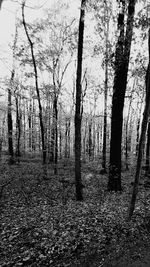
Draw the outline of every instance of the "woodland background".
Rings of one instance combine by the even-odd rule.
[[[149,118],[150,110],[149,27],[149,19],[150,5],[147,1],[84,1],[56,1],[44,1],[11,1],[12,10],[7,6],[7,1],[3,1],[0,16],[4,10],[13,13],[14,18],[13,33],[8,45],[1,43],[0,64],[1,68],[0,83],[1,98],[0,103],[0,168],[1,234],[2,238],[0,242],[1,266],[129,266],[134,262],[135,266],[149,260],[147,256],[149,249],[149,227],[150,223],[149,206],[150,197],[149,193],[150,183],[150,125]]]

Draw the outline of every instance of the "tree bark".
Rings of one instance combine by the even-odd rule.
[[[8,109],[7,113],[8,123],[8,149],[10,157],[10,163],[13,162],[14,153],[13,146],[13,128],[12,113],[12,94],[11,89],[12,89],[12,85],[14,78],[15,73],[16,72],[12,71],[11,78],[11,84],[10,86],[11,88],[8,89]]]
[[[150,121],[148,122],[147,137],[146,152],[146,174],[145,172],[146,177],[150,178]]]
[[[82,0],[81,3],[80,19],[79,24],[79,29],[78,46],[77,65],[76,85],[76,97],[75,116],[75,172],[76,192],[76,197],[77,201],[82,201],[83,199],[82,185],[81,174],[81,123],[82,119],[81,108],[81,102],[82,88],[81,84],[82,74],[82,62],[83,48],[84,28],[85,7],[86,0]]]
[[[8,108],[7,112],[8,126],[8,148],[10,157],[9,164],[14,163],[14,158],[13,141],[13,128],[12,111],[12,91],[14,82],[15,72],[15,53],[17,41],[18,33],[17,28],[16,26],[15,36],[13,46],[13,66],[11,75],[10,84],[10,88],[8,90]]]
[[[88,148],[89,156],[89,160],[91,160],[92,156],[92,119],[90,119],[89,124],[89,131],[88,136],[89,134],[88,138],[89,136],[88,140],[89,138],[88,144],[89,150]]]
[[[104,97],[104,120],[103,137],[103,144],[102,161],[102,167],[104,172],[106,172],[106,150],[107,132],[107,108],[108,90],[108,44],[109,26],[109,16],[108,12],[107,1],[105,1],[105,6],[106,12],[105,16],[106,16],[106,27],[105,31],[106,41],[105,61],[105,80]]]
[[[65,128],[66,126],[65,133],[65,158],[69,158],[70,156],[70,118],[66,118],[66,124]]]
[[[19,161],[19,157],[21,156],[20,148],[20,144],[21,130],[21,115],[19,109],[19,107],[18,94],[15,99],[16,99],[16,138],[17,136],[16,141],[17,142],[16,149],[16,156],[18,157],[18,161]]]
[[[137,119],[136,133],[136,155],[138,155],[139,146],[139,142],[140,130],[140,118]]]
[[[149,30],[149,39],[148,43],[149,57],[149,62],[146,75],[146,100],[145,107],[143,115],[143,119],[142,123],[141,132],[139,143],[139,147],[137,161],[135,177],[135,179],[133,187],[133,191],[129,209],[129,218],[130,220],[132,216],[134,211],[136,199],[138,191],[138,187],[140,178],[141,166],[143,154],[145,143],[145,139],[147,127],[148,121],[150,114],[150,28]]]
[[[124,38],[124,19],[125,5],[125,1],[122,1],[122,13],[119,14],[119,18],[122,20],[118,19],[118,27],[120,31],[120,36],[119,34],[118,42],[116,47],[115,64],[115,73],[113,90],[112,107],[111,130],[110,153],[109,176],[108,186],[108,190],[115,191],[122,191],[121,182],[121,149],[122,135],[123,113],[124,101],[126,89],[129,60],[131,44],[133,28],[134,15],[135,9],[135,4],[136,0],[130,0],[128,6],[128,16],[127,21],[126,34]]]
[[[54,169],[54,174],[57,174],[57,170],[58,156],[58,125],[57,127],[58,121],[58,108],[57,97],[55,94],[54,103],[54,113],[55,119],[54,123],[55,127],[55,157],[54,164],[55,162]]]

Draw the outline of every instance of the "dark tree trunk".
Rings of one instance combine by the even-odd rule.
[[[146,151],[146,174],[145,172],[146,177],[150,178],[150,122],[149,120],[147,132],[147,136]]]
[[[17,40],[18,34],[17,28],[16,26],[15,39],[14,37],[13,52],[13,67],[11,75],[10,84],[10,88],[8,90],[8,108],[7,112],[8,126],[8,149],[10,157],[10,159],[9,164],[14,163],[14,159],[13,142],[13,128],[12,111],[12,92],[14,80],[15,74],[14,62],[15,58],[15,53]]]
[[[126,89],[129,60],[131,44],[133,28],[133,24],[135,8],[135,4],[136,0],[130,0],[128,7],[128,15],[127,22],[126,35],[124,39],[124,21],[125,1],[122,1],[122,13],[119,14],[118,24],[118,27],[120,31],[120,34],[116,48],[115,65],[115,73],[113,90],[112,107],[111,130],[110,153],[109,177],[108,186],[108,190],[115,191],[121,191],[122,187],[121,186],[121,149],[122,135],[123,113],[124,101]]]
[[[65,129],[66,127],[65,132],[65,151],[64,155],[65,153],[65,158],[67,158],[67,152],[68,144],[67,131],[68,133],[67,124],[67,119],[66,117]]]
[[[139,143],[139,147],[137,161],[135,177],[135,179],[133,187],[133,191],[130,205],[129,210],[129,219],[132,217],[135,206],[136,199],[138,191],[138,187],[140,178],[141,166],[143,154],[145,143],[145,139],[147,127],[148,121],[150,114],[150,28],[149,30],[149,39],[148,43],[149,57],[149,62],[146,75],[146,100],[145,107],[143,115],[143,119],[142,123],[141,132]]]
[[[97,153],[99,157],[100,151],[100,133],[99,132],[100,128],[98,123],[97,130]]]
[[[75,172],[76,192],[76,198],[78,201],[82,201],[83,199],[82,187],[81,172],[81,123],[82,119],[81,108],[81,102],[82,88],[81,84],[82,74],[82,62],[83,48],[84,28],[85,7],[86,0],[82,0],[81,3],[80,19],[79,24],[78,50],[77,61],[77,66],[76,85],[76,97],[75,116]]]
[[[138,155],[139,144],[139,140],[140,132],[139,134],[140,126],[140,118],[138,118],[137,123],[137,127],[136,128],[137,132],[136,137],[136,155]]]
[[[36,148],[35,135],[35,131],[36,133],[35,128],[35,112],[36,114],[35,109],[35,105],[34,100],[33,98],[32,109],[32,118],[31,116],[32,120],[32,151],[34,151],[35,153]]]
[[[87,117],[85,121],[85,126],[83,127],[85,127],[83,139],[83,147],[84,159],[86,156],[86,151],[87,153],[86,148],[86,142],[87,128],[87,121],[88,123]]]
[[[131,97],[129,104],[128,113],[127,118],[125,124],[125,160],[126,170],[129,170],[128,157],[128,153],[130,146],[130,139],[129,126],[128,126],[129,124],[130,112],[132,100],[132,99]]]
[[[27,25],[26,25],[24,13],[25,1],[23,1],[22,8],[22,12],[23,24],[28,41],[30,46],[32,59],[34,69],[35,83],[36,90],[38,103],[39,109],[39,116],[40,124],[41,134],[42,144],[43,160],[43,164],[47,163],[46,162],[46,149],[45,144],[44,127],[43,121],[42,108],[39,89],[38,83],[38,79],[37,68],[35,59],[33,46],[33,42],[32,42],[27,29]]]
[[[11,91],[12,90],[8,89],[8,148],[9,154],[13,159],[14,154],[13,147],[13,124],[12,119],[11,104]]]
[[[20,148],[20,144],[21,130],[21,115],[19,109],[19,105],[18,96],[16,96],[16,138],[17,136],[16,140],[17,142],[16,151],[16,155],[18,158],[19,161],[19,157],[21,156]]]
[[[88,143],[89,151],[88,149],[89,155],[89,160],[91,160],[92,154],[92,123],[90,119],[89,126],[89,143],[88,141],[89,145]]]
[[[59,157],[61,160],[62,156],[62,137],[61,128],[59,131]]]
[[[70,156],[70,118],[66,118],[66,122],[65,137],[65,158],[69,158]]]
[[[106,150],[107,132],[107,107],[108,89],[108,43],[109,25],[109,16],[108,12],[107,1],[105,1],[105,7],[106,11],[105,17],[106,15],[106,27],[105,31],[106,39],[106,43],[105,60],[105,80],[104,97],[104,120],[103,137],[103,144],[102,161],[102,167],[104,172],[106,172]]]
[[[10,157],[10,162],[13,162],[14,153],[13,148],[13,128],[12,113],[12,103],[11,99],[12,97],[11,88],[9,88],[8,91],[8,111],[7,115],[8,121],[8,149]],[[13,82],[14,76],[14,72],[13,70],[11,77],[11,87]]]
[[[31,153],[32,150],[32,123],[31,116],[32,110],[31,97],[30,99],[29,107],[28,114],[28,119],[29,133],[29,149]]]
[[[25,99],[23,99],[23,107],[24,105],[23,110],[23,133],[24,141],[23,139],[24,145],[23,144],[24,151],[24,155],[26,151],[26,110]]]
[[[54,119],[53,119],[51,132],[50,141],[50,153],[48,154],[50,154],[49,158],[49,162],[54,163],[54,152],[55,138],[55,131],[54,126],[55,128],[54,123]],[[54,115],[54,110],[53,112],[53,117]]]
[[[54,103],[54,115],[55,119],[54,123],[55,127],[55,157],[54,164],[55,162],[54,169],[54,173],[57,174],[57,170],[58,156],[58,125],[57,127],[58,121],[58,108],[57,101],[57,97],[55,94]]]
[[[3,0],[0,0],[0,10],[2,5]]]

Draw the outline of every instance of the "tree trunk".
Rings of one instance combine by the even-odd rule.
[[[13,149],[13,128],[12,113],[12,102],[11,100],[12,96],[11,89],[10,87],[8,90],[8,111],[7,115],[8,119],[8,149],[10,157],[10,163],[13,163],[14,152]],[[13,80],[14,78],[14,73],[15,75],[14,71],[12,71],[11,80],[11,87],[12,87]]]
[[[66,125],[65,134],[65,158],[69,158],[70,156],[70,118],[66,118],[66,123],[65,127]]]
[[[58,156],[58,125],[57,127],[58,121],[58,110],[57,101],[57,97],[55,94],[54,103],[54,113],[55,119],[54,123],[55,127],[55,156],[54,165],[55,163],[54,168],[54,174],[57,174],[57,170]]]
[[[52,126],[50,140],[50,153],[48,154],[50,154],[49,158],[49,162],[54,163],[54,152],[55,138],[55,131],[54,127],[55,127],[54,123],[54,119],[53,117]],[[54,113],[54,111],[52,112]],[[54,118],[54,114],[53,115]]]
[[[125,124],[125,160],[126,170],[129,170],[128,157],[128,153],[130,146],[130,136],[129,129],[128,125],[129,125],[130,112],[132,100],[132,96],[130,96],[129,105],[127,118]]]
[[[18,161],[19,161],[19,157],[21,156],[20,148],[20,144],[21,130],[21,115],[19,109],[19,105],[18,96],[16,96],[16,138],[17,136],[16,140],[17,144],[16,149],[16,156],[18,157]]]
[[[0,0],[0,10],[2,5],[3,0]]]
[[[28,119],[29,133],[29,150],[31,153],[32,149],[32,122],[31,117],[32,111],[31,96],[30,97],[30,101],[28,111]]]
[[[139,142],[140,130],[140,118],[137,119],[137,124],[136,128],[137,132],[136,137],[136,155],[138,155],[139,146]]]
[[[129,60],[131,44],[133,28],[133,24],[135,8],[135,4],[136,0],[130,0],[128,7],[128,15],[127,22],[126,35],[124,39],[124,19],[125,5],[125,1],[122,1],[122,13],[119,14],[118,23],[118,27],[120,30],[120,34],[116,48],[115,65],[115,73],[113,90],[112,107],[111,130],[110,153],[109,177],[108,186],[108,190],[115,191],[121,191],[122,187],[121,186],[121,151],[122,133],[123,113],[124,101],[126,89]]]
[[[31,115],[32,121],[32,151],[34,151],[35,153],[36,147],[35,134],[36,130],[35,125],[36,122],[35,117],[35,110],[36,112],[35,107],[34,98],[32,101],[32,117]]]
[[[22,109],[24,109],[23,116],[23,133],[24,141],[23,139],[24,144],[23,148],[24,146],[24,155],[26,151],[26,108],[25,99],[23,99],[23,104],[24,108]]]
[[[92,154],[92,121],[90,118],[89,127],[89,151],[88,149],[89,153],[89,160],[91,160]]]
[[[59,130],[59,158],[62,159],[62,138],[61,127]]]
[[[81,123],[82,119],[81,110],[81,102],[82,88],[81,84],[82,74],[82,62],[83,48],[84,28],[85,7],[86,0],[82,0],[81,3],[80,19],[79,24],[78,50],[77,61],[77,66],[76,85],[76,97],[75,116],[75,172],[76,192],[76,197],[77,201],[82,201],[83,199],[82,187],[81,172]]]
[[[138,191],[138,186],[140,178],[141,165],[142,161],[143,154],[145,143],[145,139],[147,127],[148,121],[150,114],[150,28],[149,31],[149,39],[148,43],[149,57],[149,62],[146,75],[146,100],[145,107],[143,115],[143,119],[142,123],[141,132],[139,143],[139,147],[137,161],[135,177],[132,196],[130,205],[129,210],[129,220],[132,217],[135,206],[136,199]]]
[[[106,27],[105,31],[106,41],[105,61],[105,80],[104,97],[104,120],[103,137],[103,144],[102,161],[102,167],[104,172],[106,172],[106,150],[107,132],[107,107],[108,89],[108,43],[109,25],[109,16],[108,12],[107,1],[105,1],[105,6],[106,12],[105,17],[106,15]]]
[[[15,36],[13,46],[13,67],[11,75],[10,84],[10,88],[8,90],[8,108],[7,112],[8,124],[8,147],[10,158],[9,164],[10,163],[14,163],[14,159],[13,142],[13,128],[12,111],[12,93],[13,85],[15,74],[15,64],[14,66],[15,60],[15,53],[17,40],[18,34],[17,28],[16,26]]]
[[[147,137],[146,152],[146,174],[145,172],[146,177],[150,178],[150,121],[148,122]]]
[[[42,108],[40,95],[38,83],[38,79],[37,68],[35,59],[33,46],[33,42],[32,42],[27,29],[27,25],[26,25],[24,13],[25,1],[23,1],[22,8],[22,12],[23,24],[26,35],[30,46],[32,59],[34,69],[35,83],[36,90],[38,103],[39,109],[39,116],[40,124],[41,134],[42,144],[43,160],[43,164],[47,163],[46,162],[46,149],[45,144],[44,127],[43,121]]]

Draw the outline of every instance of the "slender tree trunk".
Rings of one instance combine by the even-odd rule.
[[[103,144],[102,161],[102,167],[104,172],[106,172],[106,150],[107,132],[107,108],[108,90],[108,43],[109,25],[109,16],[108,12],[107,1],[105,1],[105,6],[106,12],[105,17],[106,15],[106,27],[105,31],[106,39],[106,43],[105,60],[105,80],[104,97],[104,120],[103,137]]]
[[[76,97],[75,116],[75,172],[76,192],[76,198],[78,201],[82,201],[83,199],[82,187],[81,172],[81,123],[82,119],[81,110],[81,102],[82,88],[81,84],[82,74],[82,62],[83,48],[84,28],[85,7],[86,0],[82,0],[81,3],[80,19],[79,24],[78,50],[77,61],[77,66],[76,85]]]
[[[140,118],[137,119],[136,132],[136,155],[138,155],[139,146],[139,142],[140,130]]]
[[[12,92],[14,80],[15,74],[15,53],[17,41],[18,33],[17,28],[16,26],[15,39],[14,37],[13,52],[13,66],[11,75],[10,84],[10,88],[8,90],[8,108],[7,112],[8,124],[8,147],[10,158],[10,163],[14,163],[14,159],[13,142],[13,128],[12,111]]]
[[[54,103],[54,110],[55,122],[54,120],[55,126],[55,159],[54,164],[55,162],[54,169],[54,174],[57,174],[57,170],[58,156],[58,124],[57,126],[58,122],[58,108],[57,97],[55,94]]]
[[[38,79],[37,68],[34,53],[33,42],[32,42],[27,29],[27,25],[26,25],[24,13],[25,1],[23,1],[22,8],[22,12],[23,24],[26,35],[30,46],[32,59],[34,69],[35,83],[36,90],[38,102],[39,110],[40,127],[41,131],[42,146],[43,158],[43,164],[47,163],[46,162],[46,149],[45,144],[44,127],[43,121],[42,108],[40,95],[38,83]]]
[[[36,149],[35,142],[35,131],[36,133],[35,126],[35,107],[34,98],[32,101],[32,117],[31,115],[32,121],[32,151],[36,152],[35,151]]]
[[[23,143],[24,141],[24,155],[26,151],[26,109],[25,105],[26,107],[25,102],[25,98],[23,102],[24,106],[23,119],[23,128],[24,134],[23,132],[24,139]]]
[[[68,128],[68,158],[70,158],[70,141],[71,143],[70,134],[70,126],[71,122],[69,117]]]
[[[62,138],[61,127],[59,130],[59,158],[62,159]]]
[[[129,136],[129,129],[128,125],[129,125],[130,112],[132,100],[132,99],[131,97],[129,104],[128,113],[125,125],[125,160],[126,170],[129,170],[128,158],[129,144],[130,137]]]
[[[89,126],[89,151],[88,149],[89,153],[89,160],[91,160],[92,154],[92,119],[90,119]]]
[[[19,109],[19,105],[18,96],[16,96],[16,135],[17,139],[16,140],[17,144],[16,149],[16,156],[18,157],[18,161],[19,161],[19,157],[21,156],[20,148],[20,144],[21,130],[21,115]]]
[[[142,111],[142,102],[141,100],[140,107],[138,107],[139,103],[137,105],[138,112],[137,117],[137,124],[136,127],[137,125],[136,130],[136,157],[138,154],[139,143],[140,131],[140,125],[142,114],[141,115]]]
[[[55,138],[55,131],[54,126],[55,128],[54,121],[54,110],[53,113],[53,117],[52,126],[50,140],[50,154],[49,161],[53,163],[54,163],[54,152]]]
[[[138,191],[138,187],[140,178],[141,166],[143,154],[145,143],[145,139],[147,127],[148,121],[150,114],[150,28],[149,31],[149,39],[148,43],[149,57],[149,62],[147,70],[146,79],[146,100],[145,107],[143,115],[143,119],[142,123],[141,132],[139,143],[139,149],[138,153],[136,169],[134,185],[133,186],[133,191],[129,209],[129,218],[130,220],[132,216],[134,211],[136,199]]]
[[[145,172],[146,177],[150,178],[150,121],[148,122],[147,137],[146,152],[146,174]]]
[[[47,141],[48,155],[48,160],[50,157],[50,139],[51,133],[50,135],[51,131],[50,128],[51,130],[51,108],[50,97],[48,100],[48,121],[47,136]]]
[[[70,156],[70,118],[66,118],[66,123],[65,127],[66,125],[65,134],[65,158],[69,158]]]
[[[98,123],[97,128],[97,153],[98,157],[100,153],[100,133],[99,132],[100,128]]]
[[[12,102],[11,98],[12,98],[11,88],[10,87],[8,90],[8,109],[7,113],[8,121],[8,149],[10,157],[10,163],[13,163],[14,152],[13,147],[13,128],[12,113]],[[12,87],[13,80],[14,78],[14,73],[15,75],[14,71],[12,71],[11,80],[11,87]]]
[[[28,111],[28,119],[29,133],[29,150],[31,153],[32,149],[32,122],[31,118],[32,108],[31,99],[31,95],[30,97],[30,101]]]
[[[83,148],[84,158],[86,158],[86,151],[87,153],[86,149],[86,145],[87,133],[87,123],[88,121],[86,117],[85,121],[84,130],[83,143]]]
[[[120,34],[116,48],[115,67],[115,73],[113,90],[112,107],[111,130],[110,153],[109,176],[108,186],[108,190],[115,191],[121,191],[122,187],[121,186],[121,151],[122,135],[123,113],[124,101],[126,89],[128,69],[130,52],[132,36],[135,7],[136,0],[130,0],[128,6],[128,15],[127,22],[126,35],[124,39],[124,19],[125,5],[125,1],[122,1],[122,13],[119,14],[118,22],[119,22],[118,26],[120,30]]]

